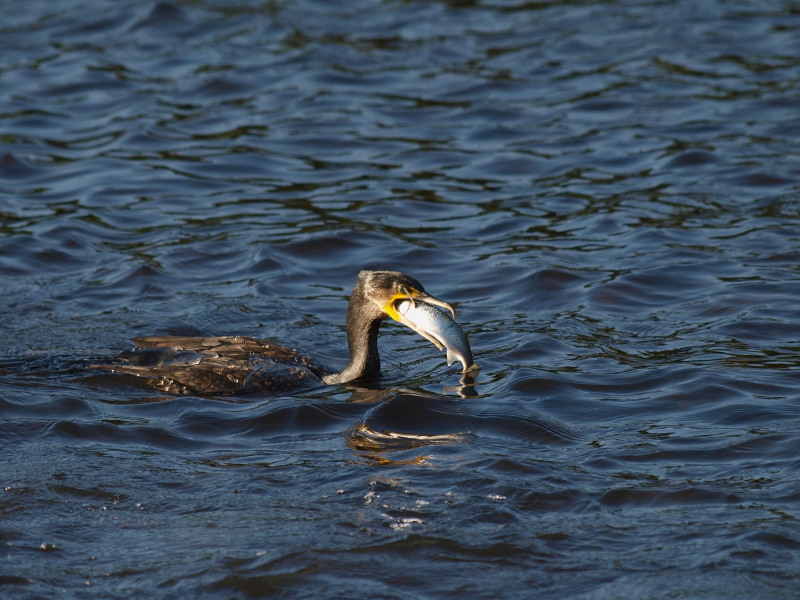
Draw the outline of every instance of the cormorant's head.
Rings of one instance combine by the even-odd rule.
[[[398,304],[404,300],[420,301],[446,309],[455,317],[455,311],[452,305],[437,299],[427,293],[419,281],[403,273],[396,271],[364,271],[359,272],[356,288],[361,288],[366,297],[374,303],[383,314],[399,322],[406,324],[397,310]]]
[[[374,322],[389,317],[403,324],[430,341],[439,349],[447,348],[448,365],[457,360],[462,362],[465,371],[475,368],[468,339],[458,324],[454,321],[455,313],[453,306],[428,294],[416,279],[397,271],[365,271],[360,272],[353,293],[348,314],[348,321],[357,314],[362,316],[366,310]],[[450,315],[438,310],[432,306],[445,309]]]

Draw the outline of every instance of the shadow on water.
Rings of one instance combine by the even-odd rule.
[[[347,445],[363,457],[380,464],[392,463],[391,454],[434,445],[469,444],[485,437],[496,437],[521,440],[531,444],[545,446],[572,443],[578,439],[577,434],[559,423],[533,417],[510,420],[504,415],[488,413],[475,414],[470,410],[469,403],[452,398],[406,390],[397,389],[380,392],[380,401],[364,413],[348,429],[346,435]],[[403,457],[398,462],[411,463],[424,461],[424,454],[411,458]]]

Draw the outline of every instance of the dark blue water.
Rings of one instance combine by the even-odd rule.
[[[700,2],[326,1],[123,3],[102,0],[62,3],[4,2],[0,34],[0,480],[0,594],[5,598],[509,598],[596,599],[797,598],[800,591],[800,15],[797,3],[708,0]],[[402,269],[457,309],[481,369],[475,389],[460,389],[458,373],[430,343],[398,324],[384,326],[380,343],[384,375],[378,382],[242,397],[170,397],[87,367],[127,349],[136,335],[254,335],[302,348],[334,367],[345,363],[345,304],[359,268]]]

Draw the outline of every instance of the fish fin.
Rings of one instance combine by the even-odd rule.
[[[448,347],[447,350],[447,356],[446,354],[447,361],[447,365],[450,366],[456,359],[456,357]]]

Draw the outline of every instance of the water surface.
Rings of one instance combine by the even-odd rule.
[[[3,597],[306,598],[363,596],[377,598],[796,598],[800,587],[800,318],[800,211],[798,10],[788,2],[475,2],[358,1],[122,3],[86,0],[66,8],[40,1],[7,3],[0,31],[0,307],[0,397],[2,589]],[[244,397],[168,397],[86,367],[127,348],[137,334],[254,335],[303,348],[335,368],[345,361],[345,304],[359,268],[397,268],[419,279],[431,294],[455,304],[482,369],[475,388],[460,389],[458,373],[431,344],[398,324],[384,326],[381,339],[383,377],[377,382]]]

